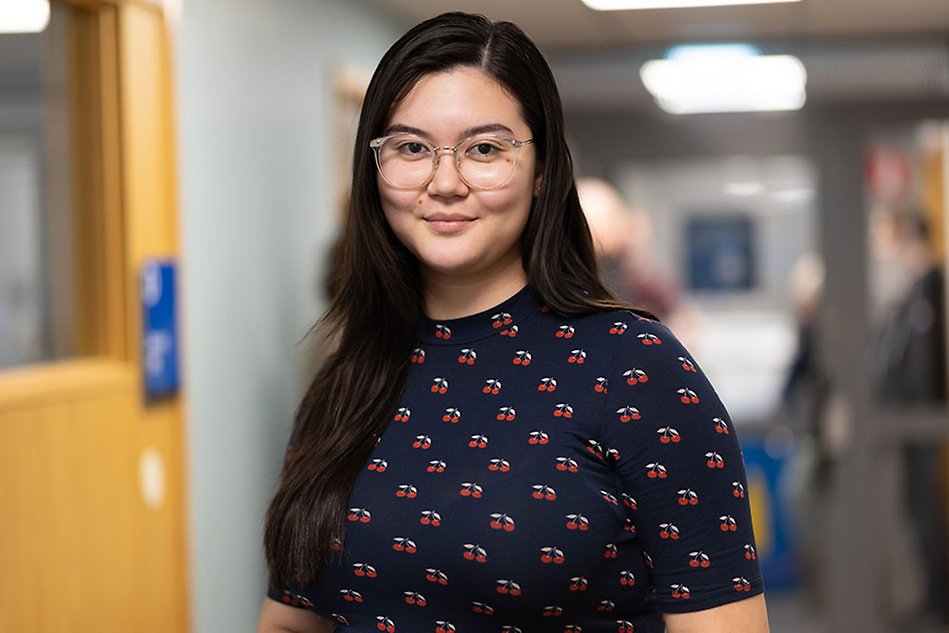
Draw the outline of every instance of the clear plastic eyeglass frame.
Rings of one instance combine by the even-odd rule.
[[[372,139],[369,144],[374,153],[377,167],[382,178],[393,187],[401,189],[416,189],[427,185],[434,176],[442,151],[450,151],[453,155],[453,164],[461,180],[470,188],[481,190],[493,190],[502,187],[509,182],[515,173],[519,151],[523,146],[534,143],[533,139],[520,140],[490,135],[482,135],[466,138],[454,146],[435,146],[413,135],[395,134]],[[487,186],[474,182],[466,176],[462,168],[462,159],[466,152],[479,144],[492,142],[509,146],[514,153],[510,165],[510,172],[497,183]],[[431,153],[431,169],[425,177],[409,183],[394,182],[387,174],[383,166],[383,149],[387,142],[403,139],[411,143],[418,143]]]

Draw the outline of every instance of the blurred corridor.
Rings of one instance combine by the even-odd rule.
[[[318,353],[305,336],[326,305],[324,282],[344,210],[356,119],[366,82],[381,54],[409,24],[452,8],[519,23],[547,54],[560,85],[580,192],[607,279],[618,295],[661,316],[692,350],[730,410],[742,440],[774,633],[949,632],[949,434],[946,290],[949,219],[949,15],[945,0],[806,0],[770,5],[615,11],[593,11],[578,0],[228,0],[55,0],[33,21],[5,24],[19,4],[46,6],[41,0],[1,0],[0,13],[0,631],[210,633],[253,630],[265,589],[261,536],[264,509],[275,486],[293,415]],[[763,93],[745,92],[737,65],[745,63]]]

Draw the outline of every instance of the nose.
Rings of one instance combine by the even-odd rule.
[[[427,188],[429,194],[442,196],[465,195],[469,189],[461,178],[455,163],[455,155],[451,148],[447,147],[437,148],[433,175]]]

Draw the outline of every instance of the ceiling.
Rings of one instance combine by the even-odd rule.
[[[590,9],[577,0],[363,0],[367,3],[409,24],[452,9],[480,13],[496,20],[509,20],[518,24],[547,52],[568,49],[598,49],[686,41],[735,40],[807,40],[843,37],[872,38],[923,34],[949,38],[949,0],[805,0],[795,3],[706,8],[599,12]]]

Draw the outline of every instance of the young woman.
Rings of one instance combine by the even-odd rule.
[[[739,446],[726,412],[692,357],[663,325],[617,303],[597,278],[591,240],[578,200],[555,81],[542,55],[518,26],[451,12],[410,29],[383,57],[369,86],[360,118],[354,164],[351,212],[343,237],[335,296],[326,317],[337,347],[301,402],[280,485],[267,514],[265,542],[271,583],[258,632],[385,631],[423,632],[524,631],[760,633],[768,629]]]

